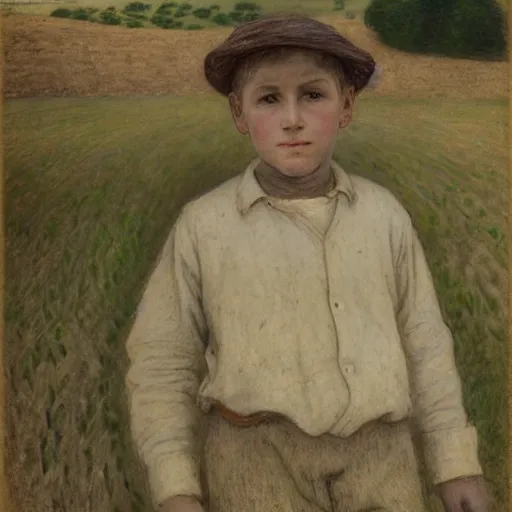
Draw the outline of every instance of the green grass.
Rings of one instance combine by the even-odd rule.
[[[186,201],[243,169],[254,154],[247,140],[237,135],[225,106],[217,97],[186,98],[17,100],[5,104],[5,153],[7,212],[7,269],[6,354],[11,390],[17,397],[9,414],[12,436],[8,447],[14,464],[10,474],[22,475],[12,484],[24,510],[37,497],[38,509],[54,506],[57,511],[149,511],[142,470],[131,449],[122,378],[125,371],[124,340],[144,282],[177,213]],[[502,504],[505,496],[506,372],[506,234],[508,197],[506,133],[507,107],[505,101],[458,101],[369,99],[363,97],[351,128],[341,137],[336,157],[348,171],[370,177],[393,191],[411,212],[431,264],[444,313],[455,334],[456,349],[469,415],[479,428],[482,460],[494,493]]]

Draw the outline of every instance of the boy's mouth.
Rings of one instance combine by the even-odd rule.
[[[292,142],[287,142],[281,143],[277,146],[282,147],[291,147],[289,148],[304,146],[311,144],[310,142],[304,141],[290,141]]]

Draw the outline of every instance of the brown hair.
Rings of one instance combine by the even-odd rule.
[[[237,27],[225,41],[207,55],[204,62],[204,72],[207,79],[214,89],[226,96],[233,91],[236,75],[239,81],[244,69],[248,70],[263,58],[278,57],[281,50],[309,51],[318,56],[321,62],[337,73],[340,77],[344,76],[347,84],[354,87],[356,93],[360,92],[368,83],[375,69],[375,62],[369,53],[356,46],[330,26],[308,17],[294,14],[282,15],[269,15],[261,19],[243,24]]]

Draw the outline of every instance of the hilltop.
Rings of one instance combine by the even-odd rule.
[[[193,31],[150,29],[130,29],[41,16],[13,15],[4,18],[5,78],[5,97],[118,96],[183,95],[208,92],[209,88],[202,75],[202,61],[206,53],[230,33],[231,28],[221,28]],[[370,51],[384,72],[379,89],[371,95],[440,96],[456,98],[508,97],[508,64],[504,62],[483,62],[406,54],[386,47],[358,20],[347,20],[338,15],[331,15],[323,18],[362,47]]]

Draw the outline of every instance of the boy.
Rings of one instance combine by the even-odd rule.
[[[358,511],[419,512],[425,509],[408,419],[414,418],[422,436],[427,468],[448,512],[487,512],[487,496],[478,459],[476,431],[466,420],[450,334],[443,322],[423,252],[407,212],[388,191],[367,180],[346,174],[331,158],[338,132],[350,124],[355,97],[368,83],[376,66],[371,56],[319,21],[299,16],[276,16],[242,25],[205,58],[205,75],[212,86],[227,98],[239,133],[250,136],[259,157],[243,173],[183,207],[147,287],[127,346],[132,365],[128,375],[134,438],[146,465],[155,502],[166,512],[354,512]]]

